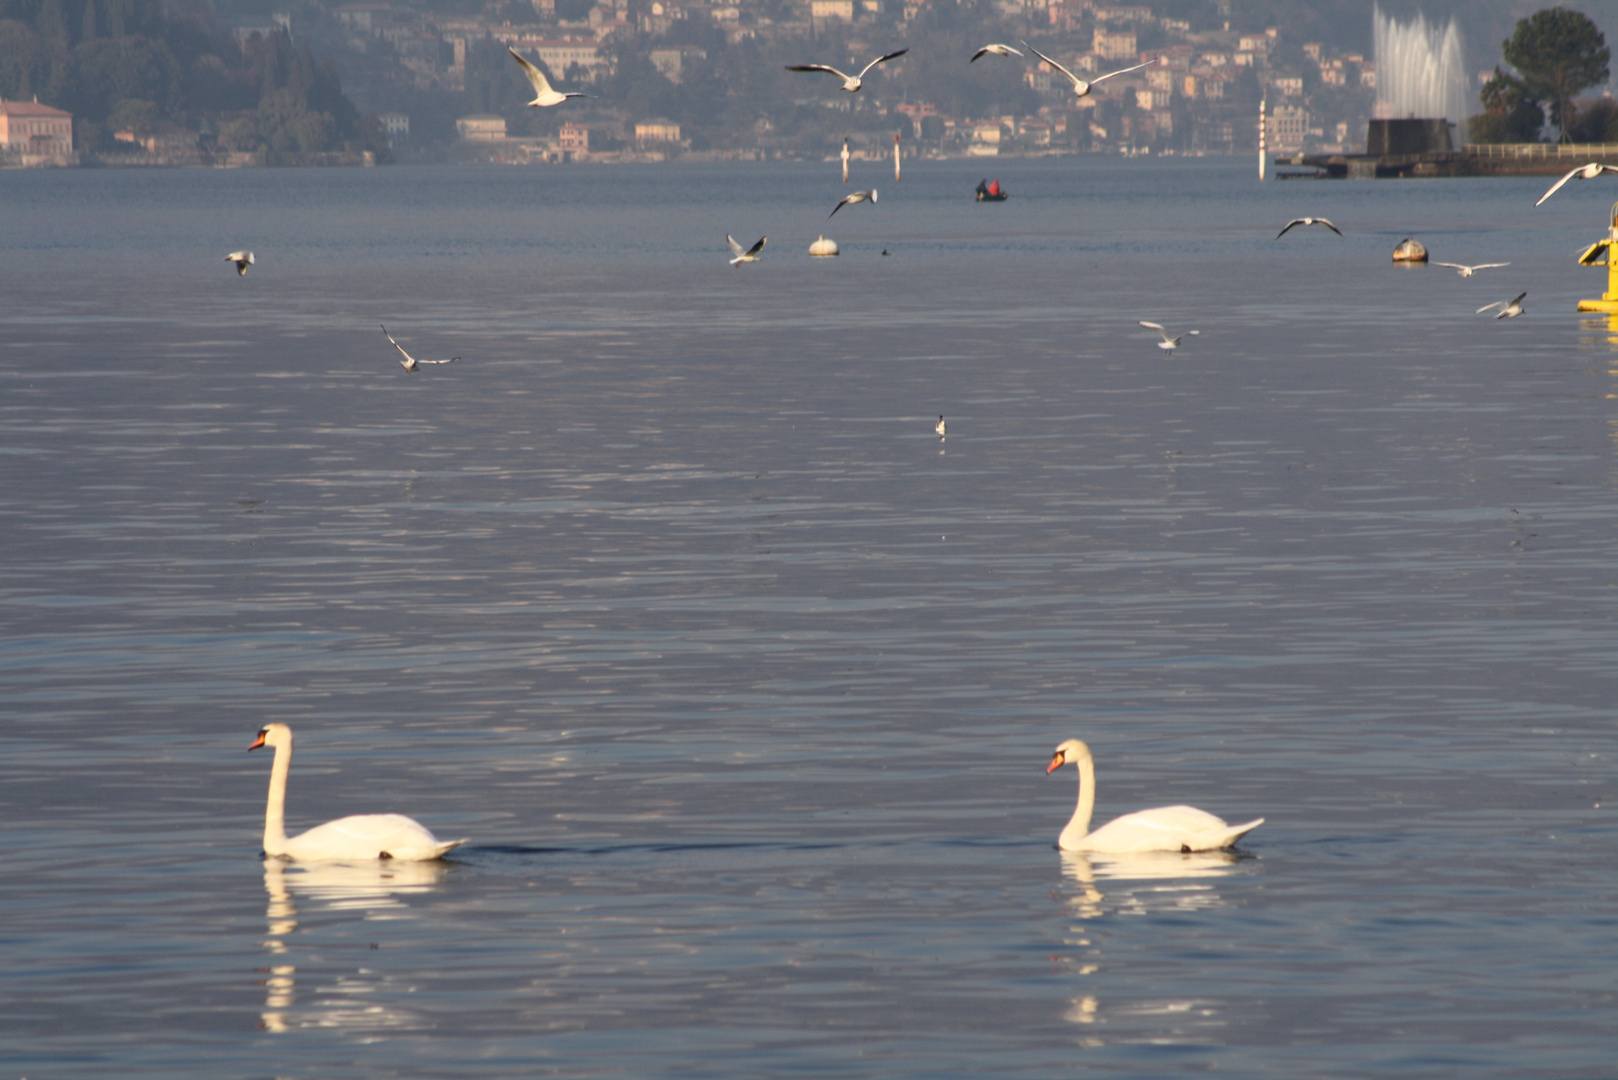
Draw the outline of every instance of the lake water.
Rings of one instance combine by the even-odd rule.
[[[1574,183],[1535,211],[1547,179],[1257,184],[1252,160],[1007,161],[855,165],[881,201],[825,216],[844,191],[835,165],[0,173],[0,539],[2,1076],[46,1078],[965,1077],[1606,1077],[1618,1061],[1618,862],[1614,862],[1618,578],[1618,330],[1572,309],[1606,282],[1574,257],[1601,234],[1617,184]],[[269,760],[243,750],[269,720],[297,730],[288,826],[394,810],[468,843],[443,865],[282,866],[259,857]],[[1234,820],[1266,816],[1235,858],[1080,859],[1053,846],[1075,800],[1075,770],[1043,776],[1053,745],[1086,738],[1099,761],[1099,817],[1182,801]],[[1512,263],[1474,276],[1389,263],[1407,234],[1444,261]],[[771,237],[761,264],[729,268],[725,233]],[[1165,357],[1139,318],[1202,332]],[[406,375],[378,323],[416,355],[463,360]],[[1297,213],[1330,216],[1346,233],[1275,232]],[[1474,309],[1527,290],[1526,315],[1498,321]],[[1013,193],[999,206],[970,201],[985,175]],[[842,243],[840,259],[806,257],[822,231]],[[243,278],[221,256],[240,246],[259,257]]]

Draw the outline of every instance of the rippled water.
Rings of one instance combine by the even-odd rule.
[[[1255,184],[1250,161],[913,163],[878,203],[823,217],[842,192],[833,166],[2,173],[0,249],[0,650],[4,1074],[32,1077],[557,1077],[1606,1076],[1618,1042],[1613,802],[1618,330],[1571,310],[1605,283],[1572,257],[1600,234],[1612,188],[1575,184],[1535,211],[1542,180]],[[284,866],[258,858],[268,761],[243,749],[271,719],[298,730],[289,824],[395,809],[470,843],[445,865]],[[1091,862],[1053,849],[1074,800],[1074,771],[1042,776],[1052,745],[1077,734],[1096,748],[1100,815],[1183,801],[1236,820],[1265,815],[1240,856]],[[1406,234],[1450,262],[1512,261],[1470,279],[1388,262]],[[762,265],[727,268],[724,233],[771,237]],[[1138,318],[1203,332],[1164,358]],[[378,326],[416,354],[463,361],[406,376]],[[1348,235],[1274,232],[1298,213],[1329,215]],[[1527,315],[1499,322],[1473,309],[1527,289]],[[969,201],[986,168],[1014,194],[1005,205]],[[805,257],[822,230],[844,245],[837,261]],[[239,279],[221,256],[242,245],[260,261]]]

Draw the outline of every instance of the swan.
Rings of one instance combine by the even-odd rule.
[[[1077,806],[1072,817],[1059,836],[1058,845],[1061,850],[1117,854],[1159,851],[1201,852],[1230,848],[1245,834],[1263,823],[1263,817],[1234,827],[1210,813],[1188,806],[1171,806],[1148,809],[1119,817],[1092,833],[1089,829],[1095,798],[1095,773],[1091,749],[1081,740],[1069,739],[1057,746],[1046,772],[1052,773],[1071,760],[1076,763],[1080,776]]]
[[[267,746],[275,750],[267,803],[263,846],[264,854],[304,861],[393,859],[405,861],[436,860],[467,840],[441,841],[418,822],[399,814],[352,815],[326,823],[289,839],[284,832],[284,805],[293,749],[292,731],[286,724],[272,723],[261,729],[248,751]]]

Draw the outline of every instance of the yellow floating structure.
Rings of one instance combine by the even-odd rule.
[[[1618,245],[1618,203],[1614,203],[1609,219],[1609,234],[1607,238],[1597,241],[1584,251],[1579,258],[1580,265],[1590,266],[1606,264],[1608,271],[1608,289],[1599,300],[1595,299],[1579,300],[1577,310],[1581,312],[1599,312],[1618,315],[1618,254],[1614,253]]]

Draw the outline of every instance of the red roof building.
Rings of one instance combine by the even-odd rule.
[[[73,149],[72,114],[37,102],[23,102],[0,99],[0,147],[32,155],[68,155]]]

